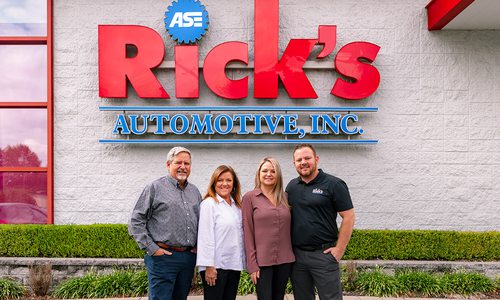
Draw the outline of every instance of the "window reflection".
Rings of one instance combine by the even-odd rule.
[[[46,36],[47,34],[46,28],[47,18],[47,5],[46,0],[2,0],[0,3],[0,36]]]
[[[42,173],[32,172],[0,172],[0,224],[14,224],[31,223],[40,224],[47,223],[47,174],[43,172]]]
[[[0,81],[0,101],[9,102],[46,102],[47,94],[47,52],[46,45],[2,45],[0,48],[0,73],[2,77]]]
[[[7,167],[47,167],[47,113],[46,109],[0,109],[0,166]]]

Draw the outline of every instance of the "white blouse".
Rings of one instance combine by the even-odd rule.
[[[217,195],[217,199],[209,198],[202,201],[200,207],[200,217],[198,227],[197,254],[197,260],[196,264],[199,271],[204,271],[207,266],[213,266],[220,269],[241,271],[245,268],[245,260],[241,209],[237,207],[235,202],[231,197],[231,206],[224,199]]]

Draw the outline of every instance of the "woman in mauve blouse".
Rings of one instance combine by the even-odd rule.
[[[242,201],[243,228],[247,270],[256,286],[258,300],[283,300],[287,283],[291,273],[292,264],[295,260],[292,249],[290,232],[291,220],[290,210],[284,190],[281,170],[277,160],[267,156],[260,163],[255,175],[255,189],[245,194]]]

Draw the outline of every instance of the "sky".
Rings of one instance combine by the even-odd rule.
[[[0,36],[46,36],[46,15],[47,13],[46,0],[0,0]]]
[[[46,0],[0,0],[0,23],[46,23]]]
[[[46,45],[0,45],[0,74],[2,74],[2,78],[0,81],[0,101],[11,102],[23,101],[24,102],[43,102],[47,101],[47,62]]]

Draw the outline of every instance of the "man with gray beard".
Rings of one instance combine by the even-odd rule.
[[[141,249],[147,251],[144,259],[147,270],[149,287],[148,294],[150,300],[186,300],[191,286],[196,261],[195,246],[196,247],[199,212],[199,205],[201,201],[201,195],[197,187],[187,181],[191,170],[191,154],[189,150],[183,147],[174,147],[168,152],[166,165],[169,174],[154,181],[145,187],[133,210],[129,225],[129,233],[136,241]]]

